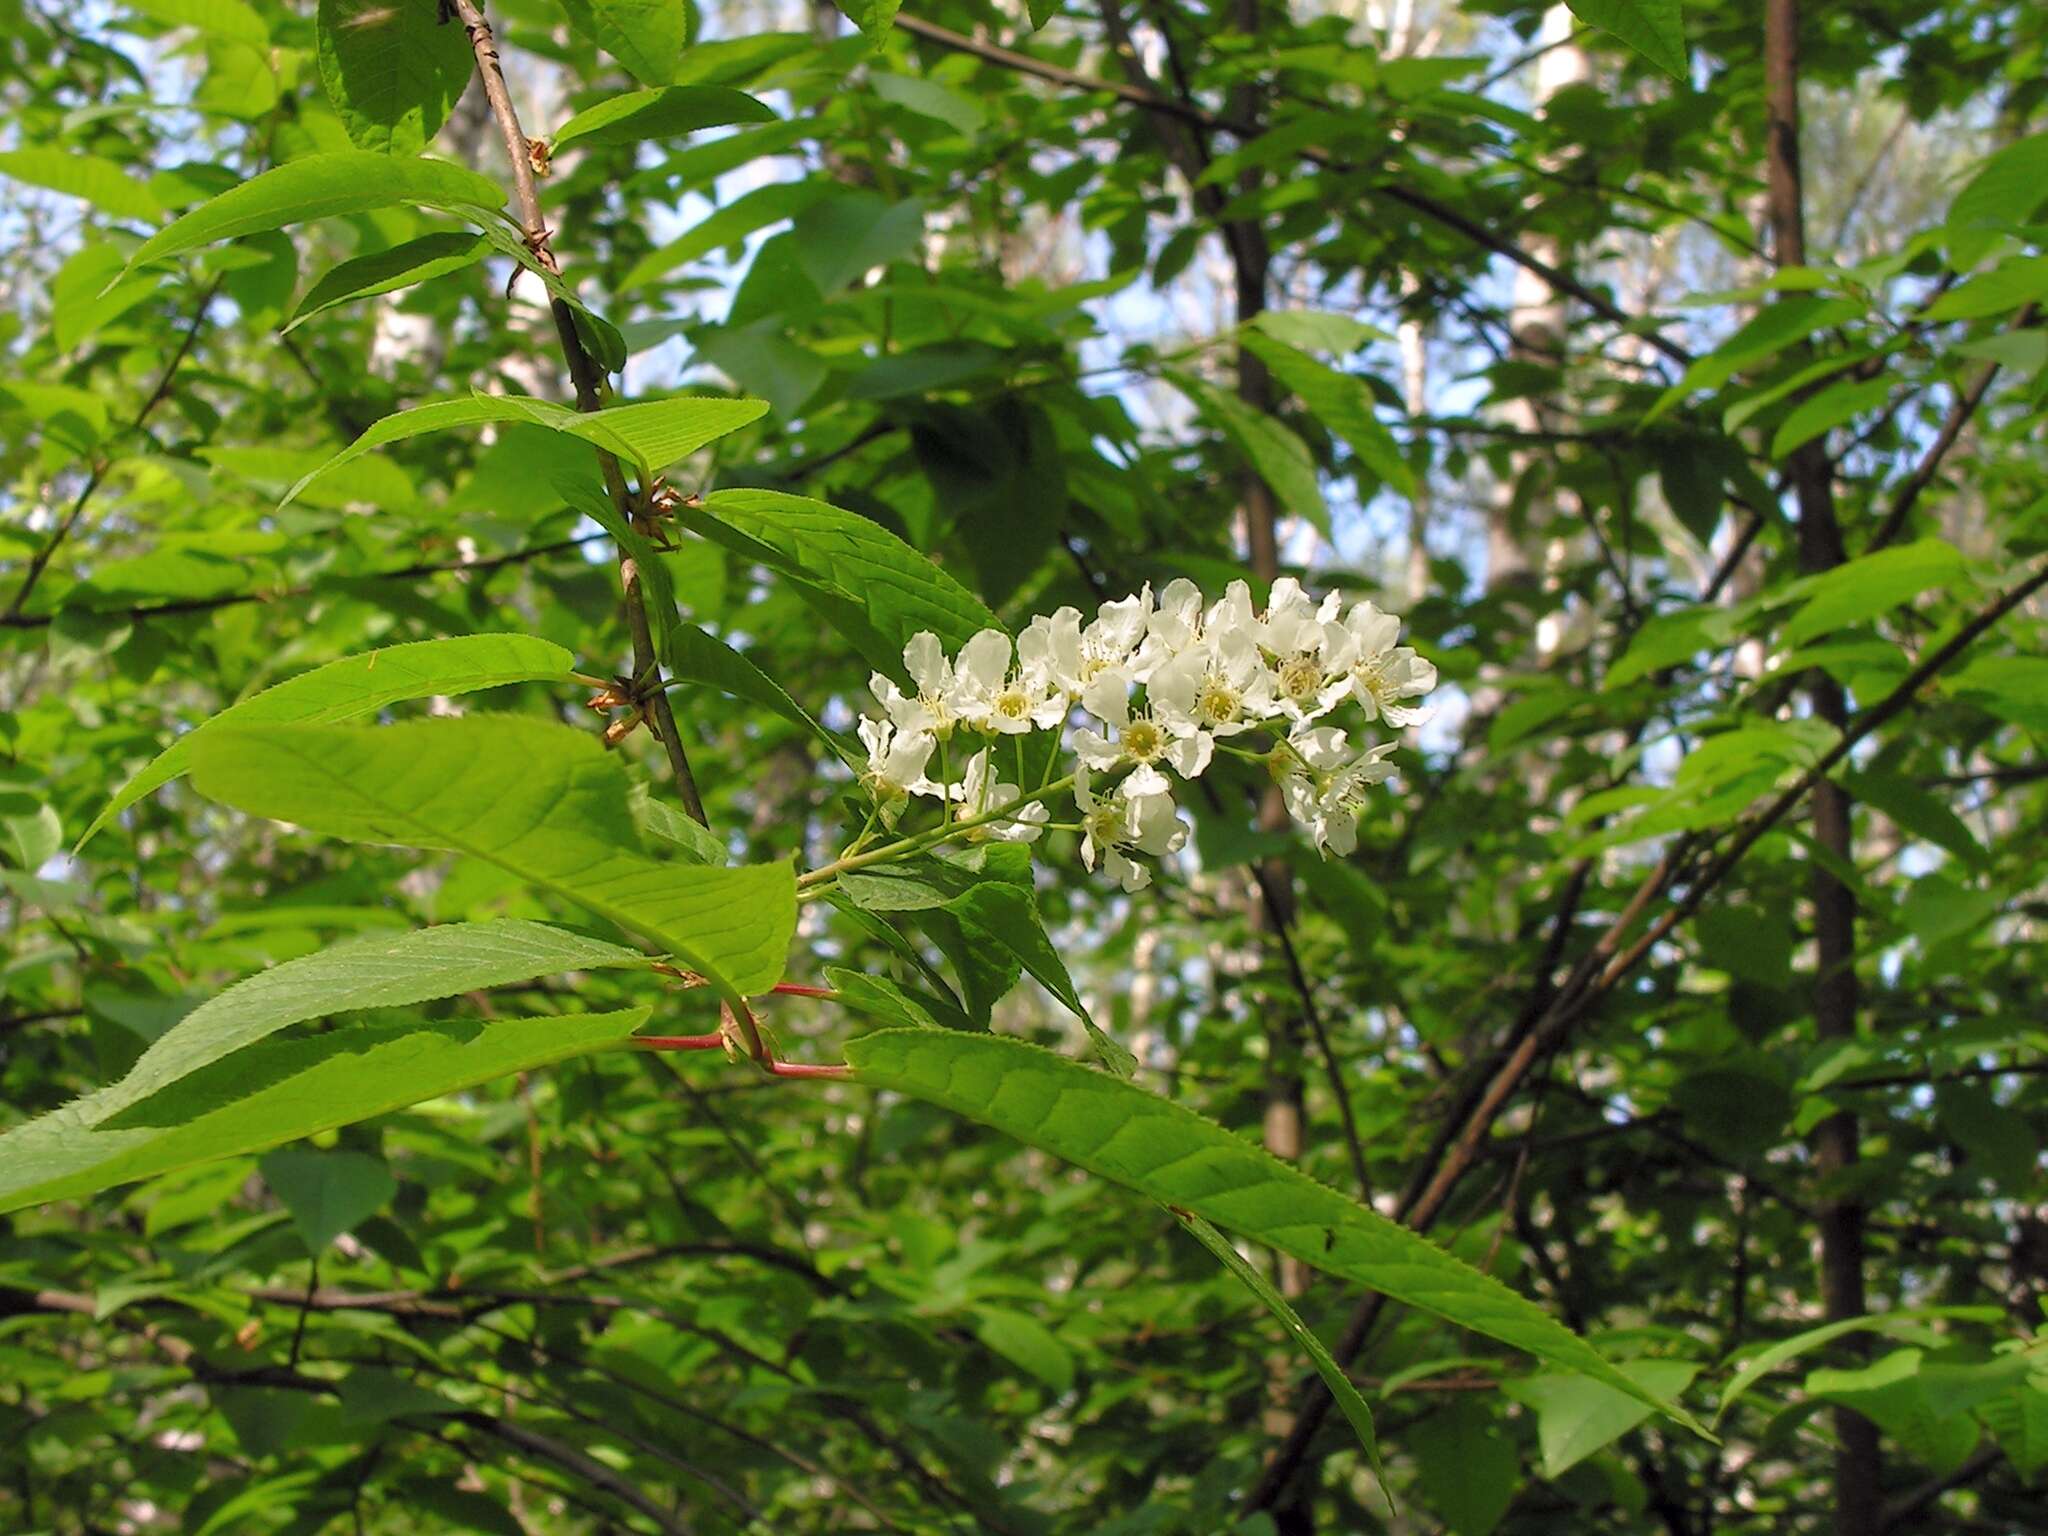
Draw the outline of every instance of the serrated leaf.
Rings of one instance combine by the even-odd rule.
[[[936,1103],[1146,1195],[1309,1264],[1601,1382],[1693,1429],[1701,1428],[1684,1410],[1642,1387],[1537,1306],[1411,1231],[1342,1195],[1176,1102],[1020,1041],[931,1031],[899,1029],[850,1041],[845,1054],[860,1081]]]
[[[311,726],[229,727],[199,743],[192,765],[194,787],[212,799],[324,834],[364,842],[464,853],[497,866],[532,886],[549,890],[663,946],[730,994],[764,993],[781,977],[795,921],[794,871],[786,862],[725,869],[657,863],[640,853],[625,770],[594,735],[542,720],[511,715],[428,719],[375,728]]]
[[[704,684],[728,695],[755,703],[812,733],[817,739],[844,762],[857,769],[865,766],[839,737],[825,727],[750,659],[697,625],[681,622],[670,632],[664,658],[674,677]]]
[[[111,1156],[119,1147],[93,1148],[76,1137],[189,1076],[242,1051],[293,1023],[363,1009],[401,1006],[563,972],[644,964],[638,952],[541,924],[503,920],[471,924],[451,924],[398,935],[379,935],[347,942],[246,978],[195,1009],[157,1038],[123,1079],[0,1137],[0,1212],[54,1196],[33,1191],[54,1178],[83,1178],[101,1152]],[[68,1187],[79,1193],[120,1180],[109,1178]]]
[[[364,150],[340,150],[306,156],[254,177],[191,210],[145,242],[128,261],[129,269],[242,235],[333,216],[409,204],[460,212],[499,210],[505,198],[492,180],[454,164],[431,159],[380,155]]]
[[[291,503],[311,482],[374,449],[434,431],[508,421],[527,422],[582,439],[627,460],[647,476],[767,413],[766,402],[696,397],[676,397],[584,413],[558,403],[525,396],[477,396],[428,403],[384,417],[338,453],[300,479],[285,495],[280,506]]]
[[[331,307],[416,285],[470,267],[485,257],[494,247],[493,242],[481,234],[447,231],[422,236],[385,250],[342,262],[319,278],[303,297],[284,331],[288,332]]]
[[[522,635],[477,635],[401,644],[334,662],[283,682],[230,706],[179,739],[129,779],[79,838],[81,848],[109,819],[150,792],[185,773],[194,747],[208,732],[223,726],[262,723],[331,723],[370,714],[396,702],[431,696],[454,696],[510,683],[563,677],[574,660],[570,652],[548,641]]]
[[[1688,81],[1686,47],[1680,0],[1567,0],[1568,7],[1579,20],[1612,34],[1658,68],[1682,84]]]
[[[611,1013],[430,1024],[370,1024],[354,1029],[253,1045],[91,1125],[60,1111],[0,1138],[11,1144],[0,1172],[0,1211],[67,1198],[215,1159],[254,1152],[592,1051],[619,1046],[647,1020],[648,1007]]]
[[[769,107],[743,92],[726,87],[697,85],[667,87],[622,94],[574,115],[555,134],[552,148],[558,152],[574,143],[619,144],[674,137],[712,126],[776,121],[776,115]]]
[[[318,65],[322,83],[352,141],[362,149],[390,155],[416,155],[437,134],[477,68],[467,30],[439,7],[414,0],[319,0],[316,16]]]
[[[1735,1403],[1762,1377],[1808,1352],[1847,1334],[1872,1331],[1889,1337],[1920,1337],[1926,1332],[1921,1325],[1934,1320],[1950,1318],[1996,1323],[2002,1315],[1996,1308],[1957,1306],[1906,1308],[1839,1321],[1800,1332],[1752,1355],[1727,1383],[1711,1421],[1717,1425]]]
[[[561,0],[574,26],[620,63],[639,83],[651,87],[672,83],[689,39],[689,15],[684,0]]]
[[[0,152],[0,175],[81,199],[114,218],[152,220],[162,216],[163,206],[145,184],[131,178],[118,164],[102,157],[50,147],[36,147]]]
[[[812,499],[764,490],[730,490],[711,493],[700,507],[685,507],[678,516],[691,529],[783,576],[878,669],[901,678],[903,647],[917,632],[930,630],[950,652],[982,629],[1001,627],[994,614],[936,565],[871,520]]]

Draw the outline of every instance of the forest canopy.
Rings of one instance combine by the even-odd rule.
[[[2048,9],[2016,0],[1212,0],[0,0],[0,1528],[71,1536],[858,1532],[1112,1535],[2048,1532],[2048,980],[2041,972],[2048,784]]]

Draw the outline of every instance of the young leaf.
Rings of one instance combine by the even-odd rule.
[[[776,121],[775,112],[753,97],[728,87],[698,85],[669,87],[621,94],[575,115],[556,132],[552,147],[557,153],[574,143],[617,144],[678,137],[706,127]]]
[[[1607,31],[1681,84],[1688,82],[1686,48],[1680,0],[1566,0],[1572,14],[1589,25]]]
[[[542,720],[512,715],[424,719],[378,728],[307,726],[232,727],[212,732],[193,754],[193,784],[201,793],[242,810],[350,840],[463,853],[496,865],[531,885],[553,892],[665,947],[730,994],[764,993],[781,977],[795,921],[794,872],[786,862],[726,869],[657,863],[640,853],[625,770],[594,735]]]
[[[502,190],[487,177],[444,161],[381,155],[363,150],[342,150],[310,155],[274,168],[222,193],[189,212],[143,243],[129,260],[130,269],[234,237],[312,220],[406,204],[463,212],[498,210],[504,202]]]
[[[1684,1410],[1640,1385],[1537,1306],[1411,1231],[1349,1199],[1183,1106],[1034,1046],[1008,1039],[920,1030],[890,1030],[855,1039],[845,1049],[859,1081],[936,1103],[1174,1207],[1335,1274],[1608,1385],[1687,1426],[1700,1428]]]
[[[766,402],[682,396],[583,413],[567,406],[527,396],[476,396],[429,403],[394,413],[376,422],[345,448],[301,478],[287,492],[279,507],[296,499],[312,482],[378,447],[435,431],[499,422],[524,421],[577,437],[630,461],[645,477],[763,415],[768,409]]]
[[[1544,1374],[1503,1384],[1503,1392],[1535,1409],[1545,1477],[1553,1479],[1646,1420],[1652,1411],[1645,1398],[1675,1400],[1701,1369],[1696,1362],[1669,1360],[1636,1360],[1622,1363],[1618,1368],[1643,1390],[1628,1396],[1606,1383],[1578,1374]]]
[[[317,53],[322,84],[353,142],[361,148],[390,155],[415,155],[434,138],[474,72],[475,59],[466,29],[438,6],[382,0],[319,0],[316,16]]]
[[[81,199],[115,218],[154,221],[165,210],[147,186],[129,177],[116,163],[101,157],[49,147],[33,147],[0,152],[0,175]]]
[[[109,819],[155,789],[185,773],[196,744],[218,727],[266,722],[331,723],[373,713],[395,702],[430,696],[453,696],[510,683],[563,677],[574,659],[568,651],[548,641],[522,635],[477,635],[407,643],[343,659],[315,669],[238,702],[185,735],[130,778],[81,835],[77,847],[82,847]]]
[[[701,507],[687,507],[678,515],[693,530],[783,575],[875,666],[894,676],[902,673],[902,647],[919,631],[930,630],[951,651],[984,628],[1001,628],[994,614],[932,562],[873,521],[811,499],[766,490],[728,490],[707,495]]]
[[[573,26],[615,59],[643,86],[663,86],[673,81],[689,36],[689,12],[684,0],[562,0]]]
[[[383,1024],[255,1045],[96,1122],[79,1118],[73,1105],[1,1137],[10,1155],[0,1162],[0,1212],[77,1196],[191,1165],[264,1149],[592,1051],[619,1046],[644,1024],[650,1009],[639,1007],[614,1013],[429,1024]]]

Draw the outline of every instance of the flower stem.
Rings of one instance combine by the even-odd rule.
[[[1067,775],[1031,793],[1022,795],[1000,807],[969,819],[953,822],[864,853],[848,856],[805,873],[797,882],[800,890],[814,886],[843,873],[909,856],[960,837],[988,824],[1011,819],[1025,806],[1042,801],[1071,787],[1074,781],[1074,775]]]

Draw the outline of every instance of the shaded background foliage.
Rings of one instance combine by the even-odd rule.
[[[1793,814],[1708,885],[1700,859],[1834,740],[1826,699],[1867,711],[1966,620],[2042,569],[2043,13],[2024,3],[1767,7],[1797,37],[1805,259],[1789,262],[1767,143],[1789,71],[1751,4],[1687,4],[1682,81],[1566,13],[1524,4],[992,6],[818,8],[515,2],[490,8],[529,132],[658,81],[748,90],[777,121],[562,148],[541,187],[564,270],[630,349],[625,395],[748,393],[771,414],[670,473],[678,491],[754,485],[821,497],[897,532],[1012,619],[1167,579],[1295,572],[1399,607],[1451,686],[1348,861],[1325,863],[1258,816],[1259,783],[1216,769],[1190,857],[1141,897],[1113,897],[1060,842],[1040,864],[1039,906],[1099,1019],[1141,1058],[1141,1078],[1396,1211],[1451,1168],[1432,1234],[1708,1411],[1757,1347],[1865,1310],[1822,1282],[1816,1244],[1890,1321],[1802,1352],[1731,1402],[1719,1446],[1643,1421],[1456,1329],[1272,1266],[1375,1398],[1400,1529],[2036,1530],[2048,1415],[2034,1335],[2048,1260],[2040,1180],[2042,611],[2024,602],[1854,750],[1838,772],[1847,842]],[[10,1217],[0,1240],[0,1512],[20,1529],[1196,1531],[1363,1528],[1372,1474],[1272,1325],[1163,1212],[914,1101],[612,1052],[281,1149]],[[631,653],[606,539],[558,490],[553,435],[523,426],[424,437],[353,463],[277,511],[286,487],[385,414],[470,389],[566,397],[542,289],[495,248],[412,287],[304,315],[322,273],[453,225],[395,208],[255,235],[111,282],[149,229],[265,167],[350,144],[308,4],[0,5],[5,325],[0,837],[7,946],[0,1074],[11,1122],[121,1075],[149,1040],[229,980],[359,933],[560,910],[479,862],[327,844],[168,788],[68,855],[128,771],[223,704],[313,665],[405,639],[522,631],[611,674]],[[689,686],[673,697],[713,825],[750,859],[824,863],[849,832],[843,777],[809,734],[761,707]],[[837,726],[862,705],[867,668],[787,585],[687,535],[664,561],[684,609]],[[503,151],[460,51],[424,4],[402,8],[445,125],[387,110],[370,131],[504,177]],[[1649,875],[1648,923],[1690,908],[1624,976],[1540,1027]],[[907,965],[849,918],[809,910],[791,974]],[[767,1018],[789,1052],[827,1060],[860,1024],[830,1006],[782,999]],[[1072,1022],[1031,984],[998,987],[995,1028],[1076,1049]],[[559,980],[406,1011],[468,1020],[568,1006]],[[588,722],[571,693],[525,683],[460,702]],[[1830,961],[1815,913],[1853,896],[1851,958]],[[572,982],[585,1012],[642,996],[596,970]],[[1825,500],[1849,572],[1801,548]],[[656,1023],[704,1030],[706,1004],[676,991]],[[661,796],[666,769],[641,732],[623,750]],[[1588,22],[1672,7],[1584,4]]]

